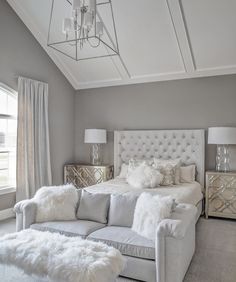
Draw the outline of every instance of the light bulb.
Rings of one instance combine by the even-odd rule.
[[[63,20],[63,24],[62,31],[65,35],[66,34],[72,30],[73,28],[72,29],[73,24],[72,23],[72,19],[70,18],[66,18]]]
[[[103,23],[101,22],[96,22],[96,34],[100,36],[103,35]]]
[[[95,12],[96,8],[96,0],[89,0],[89,9],[91,12]]]
[[[89,28],[91,28],[93,24],[93,16],[91,12],[87,12],[85,15],[85,25]]]

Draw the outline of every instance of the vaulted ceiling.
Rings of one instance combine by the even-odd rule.
[[[120,52],[120,56],[102,58],[77,62],[47,47],[47,36],[52,0],[7,0],[12,7],[66,77],[75,89],[81,89],[156,81],[236,73],[236,0],[218,0],[112,0]]]

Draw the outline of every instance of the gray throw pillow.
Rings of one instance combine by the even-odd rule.
[[[82,193],[80,200],[79,205],[77,212],[77,217],[78,219],[94,221],[102,223],[107,223],[107,216],[110,200],[110,195],[108,194],[97,194],[95,193],[93,194],[83,190]]]
[[[127,227],[131,227],[133,223],[134,212],[138,196],[130,193],[125,194],[127,195],[111,195],[110,205],[109,214],[109,218],[108,225],[118,226]]]

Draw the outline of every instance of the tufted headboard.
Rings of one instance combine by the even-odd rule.
[[[205,134],[204,130],[139,130],[137,131],[133,130],[131,131],[115,131],[114,136],[114,167],[115,177],[119,174],[122,163],[128,163],[129,159],[133,158],[142,159],[149,159],[153,157],[167,159],[181,158],[184,164],[196,164],[197,170],[197,180],[204,188],[205,162]]]

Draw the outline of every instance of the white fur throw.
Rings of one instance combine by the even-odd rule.
[[[154,196],[148,193],[142,193],[139,197],[136,204],[134,215],[132,230],[142,236],[155,241],[156,234],[156,230],[159,223],[164,219],[170,217],[172,206],[174,201],[171,196],[162,197],[158,195]]]
[[[119,251],[104,244],[81,239],[80,237],[67,237],[59,234],[47,232],[44,232],[28,229],[20,232],[6,235],[0,238],[0,263],[8,265],[13,265],[21,269],[29,275],[34,275],[43,278],[48,277],[50,281],[61,282],[96,282],[100,281],[105,282],[110,282],[115,280],[122,270],[124,266],[124,260]]]
[[[69,185],[41,187],[36,193],[32,201],[37,204],[36,222],[41,222],[59,220],[76,220],[76,209],[79,198],[79,194],[77,190],[73,185],[69,184]]]
[[[142,164],[132,170],[133,171],[129,173],[127,177],[127,182],[133,187],[141,189],[144,188],[154,188],[159,186],[163,179],[163,175],[160,172],[143,162]]]

